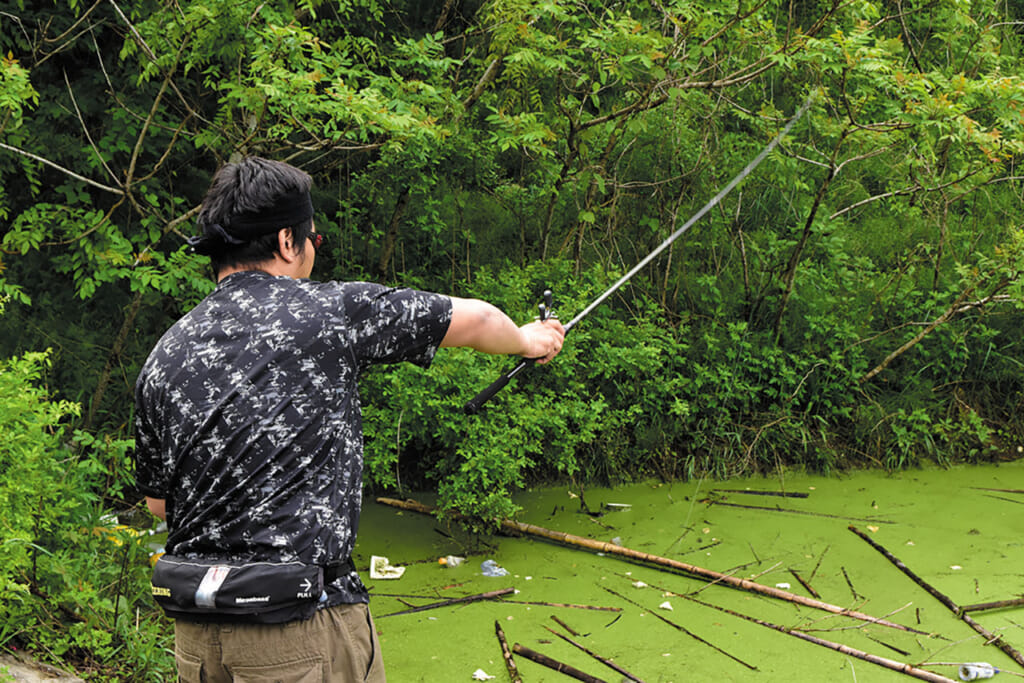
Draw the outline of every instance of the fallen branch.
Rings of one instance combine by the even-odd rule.
[[[684,598],[705,606],[800,639],[821,646],[829,648],[850,656],[879,665],[892,670],[935,683],[956,683],[951,679],[943,676],[911,665],[868,653],[848,646],[823,639],[795,630],[715,605],[684,595]]]
[[[383,615],[375,618],[378,619],[399,615],[409,614],[452,605],[469,603],[471,602],[496,598],[513,592],[515,588],[507,588],[464,597],[451,599]]]
[[[563,621],[556,616],[552,614],[550,618],[572,635],[578,637],[580,634]]]
[[[519,604],[534,605],[552,607],[567,608],[600,611],[607,611],[620,612],[621,608],[615,607],[557,603],[542,601],[504,600],[503,603],[510,604]]]
[[[844,567],[840,567],[843,576],[847,584],[851,591],[852,595],[855,600],[859,600],[863,598],[856,590],[853,585]]]
[[[513,652],[524,657],[558,672],[587,683],[606,683],[602,680],[592,676],[569,665],[560,662],[540,653],[523,646],[516,642],[513,646]]]
[[[910,657],[911,653],[907,651],[879,639],[873,636],[868,633],[863,634],[871,640],[885,647],[906,657]]]
[[[722,542],[717,540],[713,542],[704,546],[701,546],[688,550],[677,553],[682,556],[696,552],[700,552],[705,551],[718,545]]]
[[[669,625],[682,632],[701,643],[728,657],[751,670],[757,671],[756,667],[742,660],[695,634],[684,627],[651,610],[636,602],[631,600],[611,589],[601,586],[604,590],[637,607],[644,610]]]
[[[1009,599],[1004,600],[960,606],[960,612],[964,613],[972,611],[979,611],[1024,605],[1024,597],[1019,598]]]
[[[822,552],[808,580],[812,582],[823,560],[826,553],[827,553],[831,546],[829,545]]]
[[[788,570],[795,579],[815,598],[820,599],[820,596],[814,588],[799,574],[794,569],[790,568]]]
[[[724,585],[753,592],[836,614],[922,635],[931,635],[925,632],[879,618],[786,591],[669,558],[660,557],[614,544],[547,529],[534,525],[504,519],[500,524],[501,528],[510,531],[539,537],[554,541],[663,566],[692,575],[717,581]],[[430,515],[434,513],[432,508],[412,500],[402,501],[386,498],[376,498],[378,503]]]
[[[735,503],[731,503],[709,499],[700,502],[706,502],[711,505],[715,505],[745,509],[763,511],[780,512],[805,515],[826,518],[860,521],[869,522],[876,524],[888,524],[892,523],[891,521],[872,518],[854,518],[847,516],[792,509],[777,507],[755,506]]]
[[[809,494],[805,492],[793,492],[777,491],[755,490],[722,489],[713,489],[711,493],[735,493],[753,495],[773,496],[793,498],[808,498]]]
[[[644,681],[616,664],[611,660],[603,657],[590,650],[585,646],[545,625],[544,628],[556,636],[564,640],[593,658],[629,679],[638,683],[644,683]]]
[[[850,525],[849,530],[859,536],[880,553],[919,586],[938,600],[958,617],[986,639],[986,644],[993,644],[1019,664],[1024,666],[1024,656],[1003,639],[1001,635],[994,634],[986,629],[969,616],[948,597],[917,575],[902,562],[882,546],[855,527]]]
[[[957,314],[965,301],[977,286],[972,285],[958,296],[954,302],[937,318],[931,322],[914,337],[889,354],[885,359],[874,368],[860,377],[858,383],[863,384],[883,371],[898,357],[920,342],[923,338]],[[1007,283],[1002,283],[996,287],[996,291],[1005,287]]]
[[[501,647],[503,656],[509,675],[511,683],[522,683],[522,681],[508,645],[505,635],[500,625],[500,621],[495,620],[495,631]]]
[[[1024,504],[1024,501],[1019,500],[996,495],[986,494],[986,497],[990,497],[990,498],[1007,502],[1011,502],[1017,504]]]

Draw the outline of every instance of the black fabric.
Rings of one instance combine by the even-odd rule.
[[[190,237],[187,241],[193,252],[203,255],[213,255],[224,251],[225,247],[237,247],[284,228],[299,226],[313,217],[314,213],[310,193],[297,191],[280,197],[274,205],[259,211],[241,213],[232,216],[225,226],[219,223],[201,223],[202,235]]]
[[[169,617],[201,621],[244,621],[248,623],[284,623],[311,618],[324,591],[324,568],[299,562],[263,562],[239,563],[220,560],[192,560],[165,554],[158,559],[151,580],[153,596]]]
[[[284,228],[299,225],[312,218],[314,214],[311,198],[308,192],[297,192],[281,197],[274,206],[260,211],[238,214],[232,217],[226,229],[230,234],[247,241]]]
[[[369,365],[406,361],[428,366],[446,332],[451,314],[451,301],[445,296],[366,283],[321,283],[248,271],[227,276],[215,291],[163,335],[144,365],[136,384],[136,484],[145,496],[167,500],[168,553],[191,559],[222,558],[231,561],[300,562],[327,568],[350,560],[360,514],[363,445],[358,377]],[[368,601],[368,593],[350,564],[327,587],[327,605]]]

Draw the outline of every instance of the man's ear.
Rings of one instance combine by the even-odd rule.
[[[301,245],[297,246],[295,243],[294,236],[292,229],[290,228],[283,228],[278,231],[278,252],[282,259],[289,263],[292,263],[298,260],[302,252]]]

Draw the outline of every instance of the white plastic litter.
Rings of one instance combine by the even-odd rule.
[[[505,569],[497,564],[494,560],[488,559],[481,564],[481,568],[484,576],[493,577],[507,576],[510,573]]]
[[[983,662],[977,662],[973,663],[965,663],[959,666],[959,676],[962,681],[972,681],[978,679],[984,679],[991,678],[999,671],[990,664]]]
[[[399,579],[404,573],[406,568],[393,566],[390,563],[387,557],[379,556],[371,556],[370,571],[370,575],[371,579],[379,580],[386,579]]]
[[[488,674],[481,669],[477,669],[472,676],[473,679],[478,681],[491,680],[496,677]]]
[[[674,609],[669,601],[665,601],[659,605],[659,608],[666,610],[671,611]]]

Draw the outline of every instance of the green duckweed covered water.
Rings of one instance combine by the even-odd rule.
[[[783,477],[662,484],[657,482],[583,491],[591,515],[582,513],[577,491],[561,487],[531,490],[516,498],[523,511],[516,520],[676,560],[808,596],[793,571],[825,602],[881,617],[930,635],[897,630],[695,578],[616,556],[530,537],[493,537],[474,554],[465,535],[427,516],[366,500],[355,560],[369,588],[390,682],[471,681],[478,670],[501,682],[509,680],[494,625],[499,622],[511,647],[515,642],[605,681],[621,681],[623,676],[549,631],[556,630],[646,682],[717,681],[856,681],[861,683],[912,680],[908,675],[776,631],[673,594],[689,594],[706,603],[958,680],[958,663],[989,662],[1001,671],[994,680],[1018,680],[1024,669],[951,612],[848,527],[855,526],[958,606],[1010,599],[1024,595],[1021,578],[1024,556],[1024,492],[1024,460],[1006,464],[919,470],[893,474],[871,471],[828,477],[789,473]],[[1024,606],[970,613],[977,622],[1018,650],[1024,650]],[[401,615],[385,616],[418,605],[504,589],[517,591],[501,600],[481,601]],[[566,681],[570,678],[520,656],[513,657],[524,682]],[[367,572],[372,554],[407,568],[398,580],[371,580]],[[508,577],[484,577],[480,564],[489,558],[508,571]],[[450,554],[467,558],[456,568],[442,568],[436,559]],[[796,493],[807,497],[778,497],[739,492],[747,490]],[[620,609],[611,611],[528,603],[552,603]],[[428,495],[408,497],[429,503]]]

